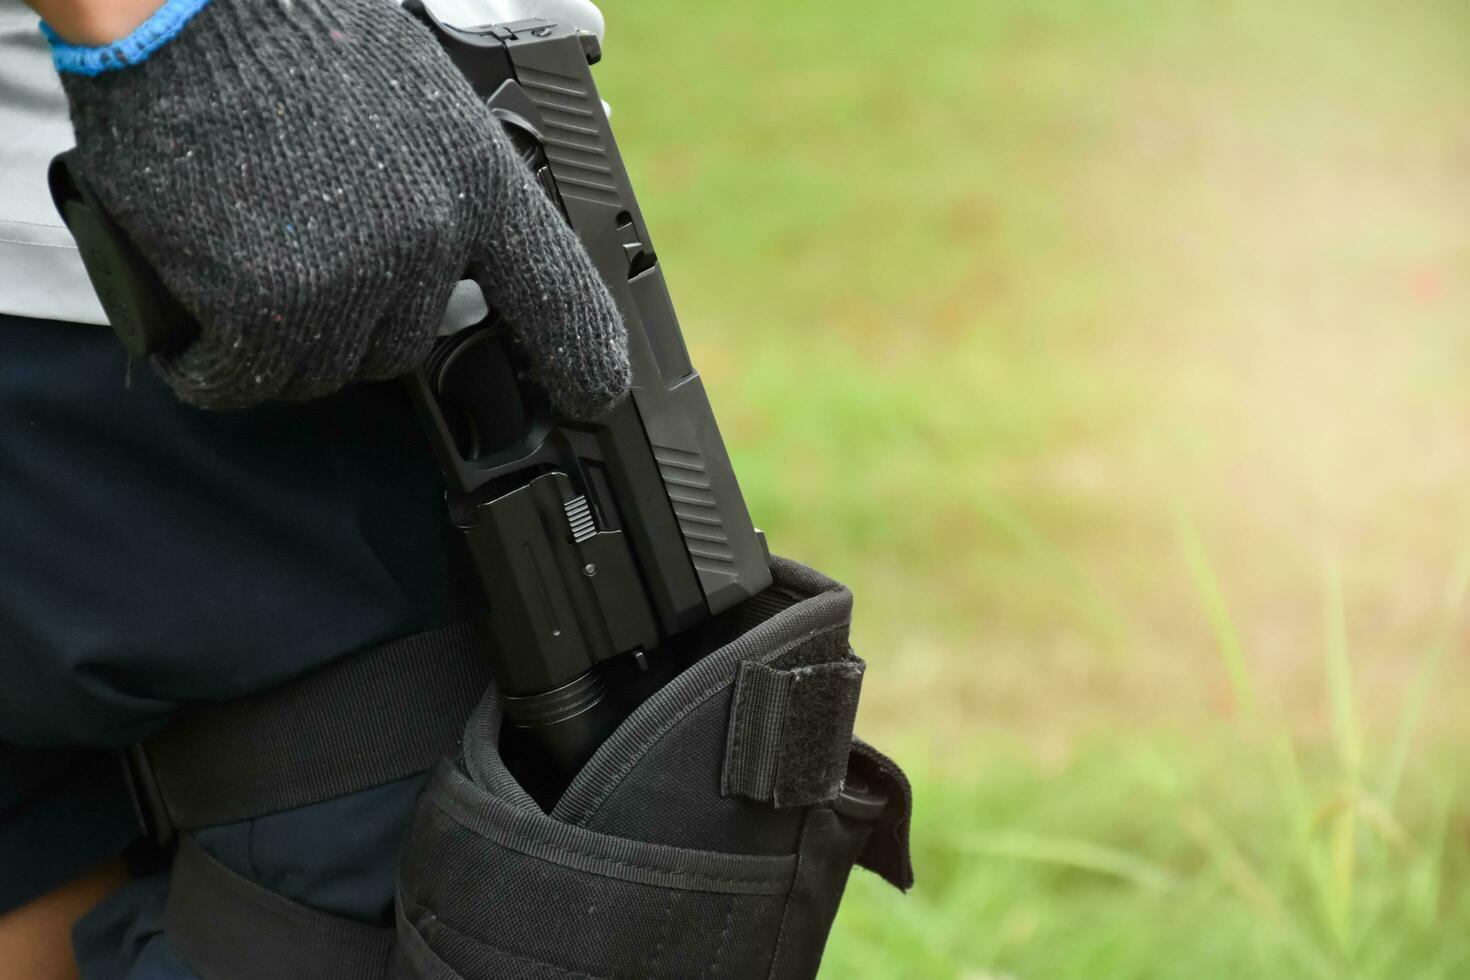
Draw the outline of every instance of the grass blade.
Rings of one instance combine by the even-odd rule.
[[[1361,755],[1361,745],[1356,716],[1353,682],[1346,640],[1346,620],[1340,563],[1334,557],[1325,564],[1324,630],[1325,670],[1333,723],[1332,727],[1342,779],[1346,787],[1346,801],[1332,817],[1329,844],[1331,879],[1328,893],[1329,925],[1339,948],[1349,954],[1353,945],[1353,912],[1357,858],[1359,778]]]
[[[1195,588],[1202,602],[1214,636],[1216,647],[1231,685],[1237,710],[1247,723],[1254,726],[1259,718],[1254,683],[1235,624],[1231,616],[1218,580],[1193,521],[1182,507],[1175,507],[1176,537]]]
[[[976,512],[992,527],[1007,537],[1058,580],[1067,586],[1078,610],[1093,626],[1107,643],[1110,653],[1126,649],[1134,628],[1122,608],[1093,577],[1047,538],[1034,523],[1023,516],[1020,511],[994,494],[986,494],[976,501]]]
[[[1446,589],[1445,612],[1434,639],[1422,654],[1398,723],[1385,771],[1379,796],[1385,808],[1391,811],[1394,807],[1408,760],[1410,750],[1426,703],[1435,683],[1461,620],[1467,596],[1470,592],[1470,542],[1461,550]]]
[[[1146,889],[1162,892],[1173,891],[1181,885],[1181,879],[1173,872],[1136,855],[1078,838],[1008,831],[989,834],[971,835],[958,842],[957,849],[969,854],[990,857],[1010,858],[1052,865],[1114,877]]]
[[[1361,744],[1356,717],[1353,681],[1346,640],[1346,620],[1340,564],[1334,558],[1327,562],[1325,573],[1324,641],[1328,690],[1332,712],[1334,739],[1343,776],[1348,785],[1356,789],[1361,761]]]
[[[1200,808],[1192,808],[1184,817],[1184,827],[1207,852],[1232,892],[1283,940],[1286,948],[1309,973],[1326,980],[1340,976],[1329,960],[1297,927],[1283,911],[1283,904],[1269,884],[1213,818]]]

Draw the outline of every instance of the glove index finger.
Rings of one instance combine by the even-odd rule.
[[[508,320],[533,369],[558,411],[571,418],[589,419],[600,415],[632,387],[626,327],[611,294],[576,234],[524,165],[509,172],[491,202],[491,221],[472,268],[489,306]]]

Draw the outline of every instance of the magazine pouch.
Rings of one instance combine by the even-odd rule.
[[[699,659],[642,703],[599,749],[547,814],[528,794],[501,756],[501,706],[493,687],[469,720],[460,757],[442,762],[421,799],[401,867],[395,971],[399,977],[427,980],[593,977],[812,977],[815,973],[851,867],[860,862],[903,890],[913,883],[907,841],[911,799],[907,781],[892,761],[851,736],[864,666],[847,645],[852,596],[844,587],[798,564],[773,558],[774,585],[718,619]]]

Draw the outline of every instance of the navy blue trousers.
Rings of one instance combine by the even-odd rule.
[[[278,685],[344,655],[449,622],[473,584],[443,510],[442,483],[398,384],[363,385],[308,403],[212,414],[183,407],[143,362],[132,365],[106,328],[0,316],[0,788],[0,910],[15,906],[122,850],[134,833],[121,783],[107,751],[158,731],[182,702],[234,698]],[[387,921],[398,845],[421,777],[325,803],[196,834],[202,846],[236,871],[307,905],[369,921]],[[79,926],[75,940],[87,980],[191,977],[174,959],[158,924],[165,882],[146,878],[105,904]]]

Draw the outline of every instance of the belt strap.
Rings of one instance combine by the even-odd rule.
[[[206,980],[386,980],[394,941],[393,928],[377,927],[317,911],[279,896],[239,876],[205,853],[191,838],[183,836],[176,856],[165,913],[165,930],[178,954]]]
[[[286,810],[380,785],[427,770],[457,745],[466,719],[491,680],[491,664],[480,648],[472,621],[465,621],[352,655],[275,689],[231,702],[188,705],[161,734],[129,751],[129,770],[135,798],[145,829],[162,842],[176,830],[225,824]]]

